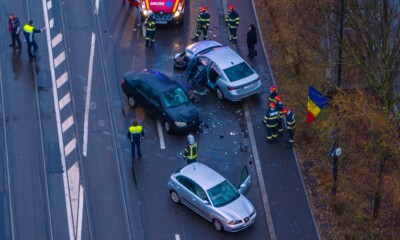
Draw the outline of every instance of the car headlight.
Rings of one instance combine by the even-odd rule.
[[[175,125],[179,127],[183,127],[187,126],[187,123],[185,122],[175,122]]]
[[[176,11],[174,15],[174,18],[179,17],[181,12],[180,11]]]
[[[231,225],[235,225],[243,222],[242,221],[242,220],[233,220],[227,223]]]
[[[148,12],[147,10],[143,10],[143,13],[146,17]]]

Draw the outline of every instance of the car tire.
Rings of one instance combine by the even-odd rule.
[[[131,108],[135,108],[136,106],[136,99],[135,101],[134,97],[130,96],[128,96],[128,103]]]
[[[213,219],[213,220],[212,222],[214,227],[216,231],[221,232],[224,230],[223,225],[218,219]]]
[[[181,199],[179,195],[176,191],[172,190],[170,191],[171,199],[174,203],[179,204],[181,201]]]
[[[178,60],[174,62],[174,69],[179,70],[185,70],[187,65],[187,61],[183,60]]]
[[[163,126],[165,131],[169,134],[173,133],[172,132],[172,124],[168,121],[164,121]]]
[[[224,96],[222,90],[218,87],[216,87],[216,94],[218,99],[222,101],[223,99],[224,101]]]

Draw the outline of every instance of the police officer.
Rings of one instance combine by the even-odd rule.
[[[285,116],[286,114],[287,131],[288,135],[287,148],[291,148],[293,146],[294,140],[294,133],[296,125],[295,118],[295,114],[288,109],[287,108],[283,108],[282,112]]]
[[[279,117],[279,113],[276,109],[276,105],[274,102],[270,102],[269,104],[269,108],[266,113],[264,118],[264,122],[267,128],[267,136],[266,140],[269,144],[270,143],[278,137],[278,133],[277,129]]]
[[[238,29],[240,19],[238,14],[234,9],[234,5],[232,4],[230,4],[228,8],[228,12],[226,18],[226,22],[227,26],[229,29],[230,36],[230,40],[232,43],[236,43],[237,39],[237,27]]]
[[[200,13],[198,14],[197,21],[197,31],[195,36],[192,40],[197,42],[201,34],[203,34],[203,40],[206,40],[208,36],[208,30],[210,23],[210,16],[207,11],[207,8],[204,6],[203,5],[200,9]]]
[[[28,24],[24,25],[23,29],[25,38],[28,45],[28,55],[31,61],[32,60],[37,57],[33,54],[32,53],[32,46],[34,50],[35,53],[37,51],[38,47],[38,46],[34,38],[34,34],[36,33],[40,33],[46,30],[45,28],[38,30],[34,27],[33,22],[31,19]]]
[[[284,115],[282,111],[284,108],[283,102],[282,101],[282,97],[279,95],[278,94],[275,98],[276,102],[276,108],[279,112],[278,129],[279,136],[283,134],[283,123],[282,125]]]
[[[275,86],[271,86],[269,89],[270,93],[269,98],[269,103],[272,102],[276,103],[275,97],[278,95],[277,91]]]
[[[189,134],[187,137],[187,144],[184,150],[183,157],[187,160],[187,164],[190,164],[196,162],[197,158],[198,145],[196,141],[195,140],[193,135]]]
[[[147,16],[147,18],[145,22],[146,28],[146,42],[145,46],[148,47],[148,45],[151,49],[154,45],[155,38],[156,22],[156,21],[152,10],[149,10]]]
[[[137,154],[139,159],[141,159],[142,156],[140,146],[141,142],[144,138],[144,134],[143,127],[137,123],[139,122],[135,120],[134,119],[132,126],[130,126],[128,131],[127,136],[128,140],[131,142],[132,152],[132,161],[135,157],[135,146],[137,149]]]
[[[8,46],[12,47],[15,47],[15,42],[19,43],[18,44],[18,48],[21,48],[20,31],[21,30],[20,23],[19,19],[13,14],[11,13],[9,16],[9,30],[11,35],[12,41],[12,43]]]

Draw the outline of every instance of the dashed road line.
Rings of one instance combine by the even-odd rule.
[[[61,33],[58,34],[53,38],[51,44],[52,42],[52,47],[54,48],[61,42],[63,38]]]
[[[180,240],[180,235],[179,234],[175,234],[175,240]]]
[[[72,115],[68,117],[62,124],[62,131],[63,133],[67,131],[74,123],[74,120]]]
[[[60,100],[59,101],[59,109],[62,110],[71,100],[71,98],[70,93],[68,93]]]
[[[52,29],[54,25],[54,19],[53,18],[49,20],[49,29]]]
[[[91,88],[92,84],[93,66],[95,43],[96,37],[94,33],[92,33],[91,47],[90,52],[89,62],[88,75],[88,81],[86,95],[85,111],[84,118],[84,128],[83,133],[84,131],[83,142],[83,149],[82,151],[84,156],[86,157],[87,155],[88,136],[88,132],[90,104]]]
[[[95,3],[95,14],[98,14],[99,4],[99,0],[96,0]]]
[[[67,157],[76,147],[76,138],[74,138],[65,146],[64,150],[65,148],[64,152],[65,150],[65,156]]]
[[[57,88],[60,88],[63,84],[67,82],[68,78],[68,73],[66,72],[64,72],[56,81]]]
[[[261,196],[262,198],[265,215],[271,240],[276,240],[276,237],[271,214],[270,207],[263,175],[262,170],[255,139],[254,132],[251,120],[248,104],[245,102],[243,105],[249,136],[250,141],[254,160],[258,179]]]
[[[52,7],[52,3],[51,0],[47,2],[47,8],[49,11]]]
[[[65,51],[62,52],[62,53],[57,56],[54,60],[54,64],[55,68],[59,66],[59,64],[61,64],[65,59]]]
[[[164,140],[162,127],[160,121],[157,121],[157,125],[158,131],[160,142],[160,147],[161,149],[165,149],[165,144]]]

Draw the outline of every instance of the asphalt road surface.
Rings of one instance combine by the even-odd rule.
[[[212,18],[208,38],[229,45],[225,26],[224,1],[187,1],[185,23],[180,27],[157,27],[154,49],[145,48],[142,29],[138,26],[136,9],[129,6],[121,6],[120,1],[19,1],[0,3],[3,20],[13,11],[19,17],[22,25],[32,18],[38,28],[45,26],[47,31],[36,35],[39,48],[36,62],[29,62],[24,41],[22,50],[9,49],[10,37],[6,28],[0,29],[0,210],[0,239],[270,239],[271,231],[279,239],[317,239],[318,237],[293,153],[281,143],[270,147],[264,143],[265,131],[260,122],[265,110],[263,101],[267,96],[265,92],[237,103],[218,101],[213,91],[200,99],[202,127],[194,135],[199,144],[199,161],[211,166],[223,175],[240,179],[235,169],[246,164],[252,177],[252,186],[246,195],[256,208],[258,216],[252,226],[238,233],[217,233],[211,224],[184,206],[172,203],[166,186],[170,174],[185,163],[182,156],[186,135],[167,135],[157,122],[140,108],[130,110],[119,86],[124,73],[147,68],[163,72],[180,83],[185,84],[184,72],[173,70],[173,55],[184,50],[195,33],[195,19],[202,4],[207,5]],[[144,127],[147,136],[142,144],[143,159],[132,162],[130,156],[130,145],[126,138],[127,127],[135,117]],[[265,57],[260,57],[250,63],[261,76],[265,88],[273,83]],[[235,1],[241,17],[241,27],[255,22],[250,2]],[[239,31],[238,47],[233,46],[241,56],[246,57],[245,36],[248,27],[242,27]],[[266,204],[266,195],[259,186],[266,186],[270,204]],[[257,142],[258,149],[250,145],[252,136]],[[262,52],[260,43],[257,48]]]

